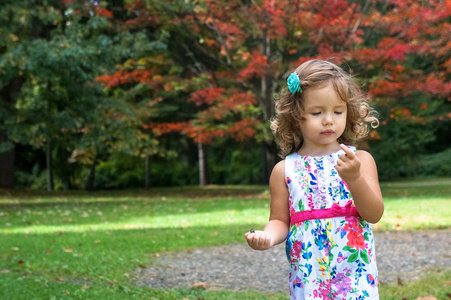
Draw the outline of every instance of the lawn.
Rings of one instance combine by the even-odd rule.
[[[269,209],[269,198],[267,186],[210,186],[205,188],[190,187],[108,192],[53,192],[0,191],[0,299],[203,299],[287,299],[287,295],[269,295],[256,292],[228,292],[185,289],[156,290],[137,287],[134,270],[147,266],[161,252],[241,242],[245,242],[242,234],[251,227],[259,228],[267,221]],[[380,223],[375,226],[375,230],[449,230],[451,223],[451,179],[442,179],[431,181],[413,181],[382,184],[386,211]],[[381,286],[381,299],[410,299],[431,294],[443,300],[449,292],[451,272],[438,273],[420,282],[408,283],[402,286]]]

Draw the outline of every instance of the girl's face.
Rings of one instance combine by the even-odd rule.
[[[338,150],[339,146],[337,139],[343,134],[346,127],[347,109],[346,103],[340,98],[334,89],[333,84],[330,82],[317,88],[306,89],[303,93],[303,97],[304,101],[303,106],[304,110],[302,114],[303,119],[300,123],[300,127],[304,140],[301,150],[323,152]]]

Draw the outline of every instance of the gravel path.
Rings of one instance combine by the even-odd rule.
[[[206,282],[209,289],[220,290],[247,290],[251,289],[268,292],[287,292],[288,266],[285,254],[284,243],[266,251],[254,251],[245,244],[232,244],[226,246],[196,249],[172,254],[163,254],[154,260],[151,267],[136,271],[140,286],[158,288],[191,287],[194,283]],[[387,283],[399,280],[406,281],[419,279],[423,272],[451,267],[451,231],[429,232],[410,233],[402,232],[375,233],[376,251],[380,283]]]

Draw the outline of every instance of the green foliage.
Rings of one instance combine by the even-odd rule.
[[[421,156],[420,160],[417,174],[421,176],[439,176],[437,177],[451,176],[451,148],[438,153]]]
[[[250,141],[244,142],[233,147],[230,141],[226,140],[226,141],[218,143],[207,148],[209,154],[210,178],[212,183],[229,184],[257,184],[261,183],[263,179],[262,170],[262,158],[263,152],[257,143]]]
[[[449,148],[451,141],[444,131],[449,127],[450,121],[438,118],[450,105],[425,95],[416,94],[404,99],[387,98],[379,99],[376,103],[380,115],[381,125],[376,129],[381,139],[369,141],[371,146],[371,151],[377,163],[380,179],[387,180],[394,178],[423,176],[427,175],[434,176],[449,176],[451,173],[446,173],[446,167],[442,166],[436,170],[426,166],[430,165],[427,161],[432,159],[442,151]]]
[[[393,3],[345,1],[331,9],[324,9],[337,1],[313,1],[310,5],[292,6],[289,1],[268,2],[193,1],[58,1],[4,0],[0,12],[0,133],[7,136],[0,144],[0,152],[18,148],[16,158],[29,163],[18,163],[17,187],[44,187],[45,175],[34,174],[32,168],[36,163],[27,159],[27,151],[51,154],[57,186],[83,188],[92,164],[97,164],[97,188],[120,188],[141,186],[144,175],[140,159],[151,156],[153,182],[156,186],[197,184],[196,148],[191,140],[210,143],[208,158],[211,182],[219,184],[255,183],[267,176],[262,149],[274,152],[268,122],[273,115],[273,95],[285,82],[285,72],[307,59],[336,57],[375,97],[374,103],[380,112],[381,126],[373,133],[382,139],[370,141],[371,151],[378,164],[381,179],[422,175],[449,176],[448,160],[450,145],[449,61],[449,44],[442,32],[448,32],[449,21],[442,3],[404,2]],[[157,132],[158,124],[172,124],[181,135],[162,135]],[[211,88],[221,90],[218,96],[204,93],[197,104],[190,101],[195,93]]]
[[[143,187],[144,169],[144,159],[119,153],[112,156],[110,160],[100,163],[96,168],[96,178],[95,185],[96,189],[124,189],[132,187]]]

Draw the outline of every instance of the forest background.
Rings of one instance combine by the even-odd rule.
[[[94,1],[90,0],[3,0],[0,11],[0,187],[43,189],[109,189],[206,184],[259,184],[267,182],[271,168],[277,161],[278,150],[270,131],[268,122],[274,115],[273,105],[274,95],[285,85],[287,73],[301,63],[314,58],[331,59],[353,75],[372,98],[372,104],[379,112],[380,124],[359,147],[370,151],[375,156],[381,180],[418,176],[451,176],[451,0],[375,0],[355,1],[333,0],[294,1],[244,0],[239,1],[131,0]]]

